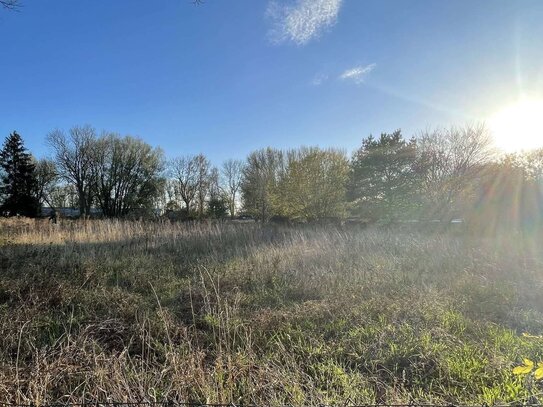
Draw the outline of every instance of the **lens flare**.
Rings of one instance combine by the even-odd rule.
[[[512,152],[543,147],[543,99],[526,99],[507,107],[493,115],[489,121],[489,126],[495,140],[496,146],[506,152]]]

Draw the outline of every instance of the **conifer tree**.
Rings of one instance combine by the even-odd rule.
[[[369,137],[364,140],[361,147],[354,154],[351,163],[351,176],[349,188],[349,193],[354,214],[368,220],[384,220],[393,221],[399,219],[409,219],[417,207],[417,190],[419,178],[416,156],[417,146],[415,139],[405,140],[399,130],[389,134],[383,132],[379,138]]]
[[[33,217],[38,214],[39,204],[35,194],[36,190],[36,182],[35,165],[31,156],[27,151],[20,136],[17,132],[13,132],[6,139],[0,154],[0,166],[2,169],[2,174],[0,177],[0,195],[3,198],[0,207],[0,213],[10,216],[19,215]]]

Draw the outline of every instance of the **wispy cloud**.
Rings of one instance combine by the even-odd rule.
[[[304,45],[313,39],[318,37],[324,30],[334,25],[337,21],[338,14],[343,0],[297,0],[292,4],[288,5],[272,0],[268,5],[266,14],[272,22],[272,27],[267,34],[273,43],[279,44],[287,42],[291,42],[300,45]]]
[[[359,84],[363,83],[367,75],[375,69],[376,65],[375,63],[364,66],[360,66],[354,67],[343,72],[339,77],[339,79],[344,80],[348,80],[353,82]]]
[[[311,83],[313,86],[319,86],[323,83],[328,80],[329,76],[327,74],[321,73],[319,73],[315,75],[312,80]]]

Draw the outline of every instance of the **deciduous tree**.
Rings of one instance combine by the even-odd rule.
[[[267,221],[273,214],[273,207],[274,195],[281,176],[284,172],[285,164],[284,155],[282,151],[268,147],[268,148],[252,152],[247,158],[247,162],[243,170],[243,177],[241,187],[243,202],[243,207],[246,212],[263,221]]]
[[[446,220],[450,220],[453,216],[461,216],[464,207],[469,206],[474,196],[482,171],[495,155],[492,145],[492,139],[489,132],[483,124],[477,124],[423,132],[417,138],[417,148],[418,160],[421,177],[420,191],[425,201],[425,216]]]
[[[36,191],[35,195],[40,205],[46,204],[52,207],[53,206],[51,196],[54,189],[55,189],[58,178],[57,170],[54,161],[47,159],[41,159],[35,162]]]
[[[206,202],[211,184],[210,171],[210,161],[202,154],[200,154],[195,157],[196,173],[196,194],[198,209],[198,214],[199,218],[203,218],[205,214]]]
[[[319,220],[327,218],[340,218],[345,215],[346,203],[346,186],[349,174],[349,163],[343,152],[334,149],[322,150],[318,148],[303,148],[292,154],[288,162],[285,175],[280,181],[278,191],[278,201],[277,205],[280,209],[280,214],[292,219]]]
[[[169,165],[170,169],[169,170],[170,175],[173,179],[173,193],[181,198],[185,206],[186,214],[189,215],[193,201],[194,201],[198,190],[197,173],[197,164],[195,156],[186,156],[184,157],[179,157],[172,160]]]
[[[95,164],[96,131],[90,126],[77,126],[70,129],[68,136],[61,130],[56,130],[52,132],[47,136],[47,140],[54,152],[54,158],[59,176],[65,181],[75,186],[78,196],[78,204],[81,216],[89,215],[94,198],[93,194],[96,178],[94,172]]]
[[[230,215],[231,218],[235,217],[238,196],[241,186],[243,174],[244,163],[240,160],[229,159],[223,163],[222,169],[223,183],[223,189],[224,189]]]
[[[129,136],[123,137],[111,133],[105,134],[96,141],[94,169],[95,181],[95,194],[98,205],[105,216],[116,217],[127,215],[131,211],[135,209],[153,209],[153,205],[161,190],[162,181],[160,175],[163,168],[163,155],[161,150],[152,147],[141,140]]]

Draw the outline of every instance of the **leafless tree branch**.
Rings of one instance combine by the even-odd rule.
[[[6,9],[15,11],[19,10],[22,5],[21,4],[19,0],[0,0],[0,6],[1,6]]]

